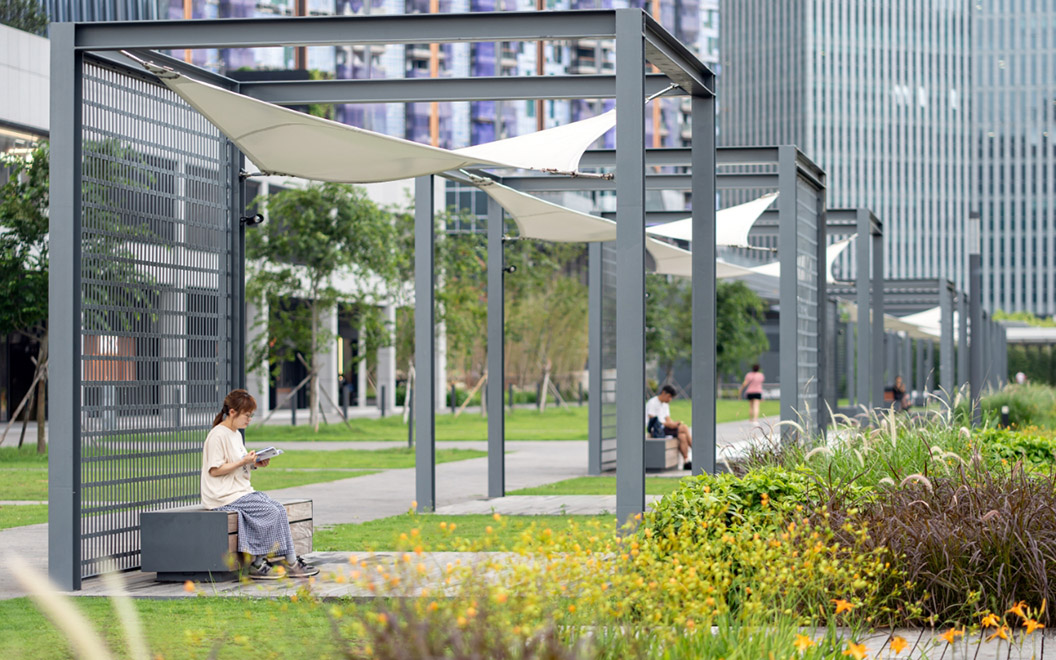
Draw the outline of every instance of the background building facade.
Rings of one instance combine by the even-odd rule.
[[[720,145],[795,144],[827,171],[829,208],[869,206],[884,222],[885,276],[893,278],[945,277],[966,282],[965,228],[971,208],[973,154],[969,105],[971,90],[971,18],[969,2],[961,0],[908,0],[898,3],[865,3],[852,0],[721,0],[720,35],[721,74],[718,83]]]
[[[972,207],[980,213],[983,238],[984,302],[991,309],[1027,311],[1046,316],[1056,315],[1056,0],[991,0],[974,3],[973,41],[975,93],[973,97],[974,131],[973,149],[977,152],[977,185]]]

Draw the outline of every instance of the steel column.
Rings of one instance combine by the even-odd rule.
[[[602,272],[602,244],[597,242],[589,243],[588,254],[588,365],[589,369],[588,434],[588,475],[600,475],[602,471],[602,376],[603,370],[602,359],[602,301],[603,295]]]
[[[973,426],[979,426],[982,421],[979,402],[982,394],[982,380],[984,357],[982,330],[982,278],[981,255],[977,253],[969,254],[969,284],[971,328],[969,372],[971,405]]]
[[[939,289],[940,311],[941,316],[940,327],[940,386],[948,402],[952,403],[952,399],[956,385],[954,369],[954,325],[952,316],[954,304],[952,291],[942,282]]]
[[[503,247],[504,225],[503,208],[494,200],[488,197],[487,259],[487,285],[488,289],[487,318],[487,365],[488,459],[488,494],[490,498],[505,496],[504,376],[505,372],[504,337],[504,260]]]
[[[845,323],[846,343],[846,369],[848,406],[853,407],[857,404],[855,362],[856,364],[855,341],[855,328],[856,324]]]
[[[835,352],[829,353],[835,339],[835,320],[830,324],[827,317],[835,313],[830,307],[827,292],[827,208],[826,195],[827,189],[821,188],[818,192],[816,200],[816,226],[815,230],[816,250],[815,254],[816,262],[816,334],[815,338],[816,360],[817,396],[811,404],[815,411],[813,420],[818,430],[823,430],[831,423],[830,406],[835,406],[835,368],[833,364]],[[827,400],[826,392],[831,392],[832,398]]]
[[[925,390],[926,394],[931,394],[934,390],[934,371],[935,367],[934,350],[934,340],[927,340],[925,348],[926,349],[925,366]],[[927,403],[927,397],[924,402]]]
[[[636,10],[616,10],[616,46],[617,106],[620,117],[617,127],[617,171],[619,175],[617,234],[617,293],[616,306],[617,328],[617,518],[621,525],[644,511],[645,373],[645,235],[643,218],[645,210],[644,113],[644,67],[645,48],[643,14]]]
[[[875,314],[877,296],[869,282],[877,282],[869,265],[878,258],[872,252],[873,246],[872,225],[869,213],[864,209],[858,209],[856,218],[858,238],[856,240],[856,302],[858,310],[857,373],[857,400],[868,407],[874,403],[871,385],[873,381],[872,373],[876,368],[873,359],[871,316]]]
[[[778,168],[780,180],[778,203],[779,223],[778,247],[780,268],[779,305],[780,415],[782,421],[795,421],[800,410],[798,379],[798,237],[796,157],[794,146],[780,146],[778,150]]]
[[[83,56],[74,51],[74,24],[55,23],[51,26],[50,169],[49,210],[51,227],[49,289],[49,316],[53,321],[49,327],[49,406],[54,413],[49,420],[48,521],[48,568],[51,579],[63,590],[78,590],[81,586],[80,510],[81,506],[81,449],[80,434],[81,402],[81,339],[80,334],[81,302],[81,199]]]
[[[231,180],[231,199],[232,245],[230,264],[231,292],[231,305],[230,320],[232,328],[231,365],[230,384],[235,388],[246,388],[245,354],[247,337],[245,283],[245,226],[241,219],[246,210],[245,185],[241,173],[244,167],[244,156],[233,143],[230,143]]]
[[[416,489],[417,511],[430,512],[435,509],[435,327],[434,300],[435,296],[434,217],[434,176],[424,176],[415,178],[415,347],[414,418],[408,422],[415,425],[416,439]]]
[[[693,474],[715,473],[716,447],[716,373],[716,257],[715,236],[716,232],[715,123],[715,98],[694,96],[692,102],[693,207],[692,220],[693,240],[692,269],[692,365],[693,380],[692,399],[695,439],[693,467]]]
[[[902,375],[907,391],[913,389],[913,378],[912,369],[913,365],[912,354],[912,339],[907,333],[902,339],[903,358],[902,356],[903,370]]]
[[[915,340],[916,354],[915,377],[914,383],[915,387],[920,394],[922,403],[925,402],[926,382],[925,353],[925,341],[919,338]]]
[[[872,272],[870,309],[872,325],[870,337],[872,356],[870,361],[871,379],[872,406],[876,408],[883,408],[884,400],[883,364],[884,310],[883,239],[881,235],[871,234],[871,258]]]
[[[958,334],[957,363],[957,385],[958,389],[968,385],[969,377],[968,321],[969,315],[966,296],[963,292],[956,291],[958,317],[957,330]]]

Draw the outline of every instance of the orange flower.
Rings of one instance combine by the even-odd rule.
[[[891,640],[889,645],[892,651],[896,654],[898,654],[908,646],[907,641],[900,636],[895,635]]]
[[[831,600],[836,606],[836,613],[837,615],[845,611],[849,611],[853,610],[854,606],[853,604],[845,600],[841,599],[833,599]]]
[[[801,634],[797,634],[794,642],[794,646],[802,653],[807,649],[815,645],[815,642],[809,637]]]
[[[189,593],[193,593],[197,590],[193,582],[187,579],[184,584],[184,590]]]
[[[851,656],[856,660],[864,660],[866,657],[868,652],[866,646],[863,644],[856,644],[848,640],[848,646],[846,650],[844,650],[842,654],[847,656]]]
[[[1001,622],[995,614],[991,613],[983,617],[981,621],[981,624],[983,628],[995,627],[995,628],[999,626]]]
[[[992,641],[995,637],[1000,638],[1005,640],[1009,640],[1008,634],[1010,630],[1008,626],[1001,626],[997,631],[987,638],[987,641]]]
[[[1031,634],[1037,630],[1045,627],[1044,625],[1037,621],[1030,619],[1026,619],[1023,624],[1023,627],[1027,628],[1027,634]]]
[[[1026,605],[1025,601],[1020,601],[1007,611],[1007,613],[1013,613],[1023,619],[1027,619],[1028,617],[1025,613],[1024,608]]]
[[[959,631],[955,628],[952,628],[939,637],[943,639],[949,644],[953,644],[957,636],[961,636],[965,633],[963,629]]]

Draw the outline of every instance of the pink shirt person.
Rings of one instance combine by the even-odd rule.
[[[760,372],[749,372],[745,377],[745,394],[762,394],[763,392],[764,375]]]

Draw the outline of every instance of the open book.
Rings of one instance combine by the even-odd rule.
[[[256,462],[269,459],[284,453],[283,449],[278,449],[274,447],[267,447],[267,448],[256,450]]]

